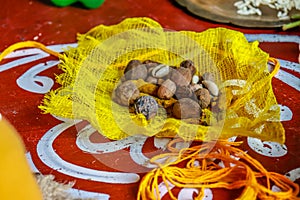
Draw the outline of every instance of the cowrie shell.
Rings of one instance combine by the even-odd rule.
[[[204,80],[206,81],[202,81],[202,83],[209,91],[213,96],[218,96],[219,92],[218,86],[213,82],[208,80]]]
[[[161,64],[157,66],[151,71],[153,72],[151,72],[153,77],[160,78],[161,78],[169,74],[170,70],[170,67],[167,65]]]
[[[193,75],[192,79],[192,83],[195,84],[197,84],[199,81],[199,76],[195,75]]]

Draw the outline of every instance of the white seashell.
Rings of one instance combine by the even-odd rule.
[[[192,83],[195,84],[197,84],[199,81],[199,76],[195,75],[193,75],[192,79]]]
[[[218,96],[219,92],[218,86],[213,82],[208,80],[204,80],[206,81],[202,81],[202,83],[209,91],[213,96]]]
[[[157,66],[151,71],[153,72],[151,72],[153,77],[157,78],[161,78],[169,74],[170,70],[170,67],[167,65],[161,64]]]

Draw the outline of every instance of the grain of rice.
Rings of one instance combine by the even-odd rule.
[[[290,17],[288,17],[289,11],[291,11],[294,7],[296,10],[300,10],[300,0],[242,0],[234,2],[234,5],[237,9],[237,13],[241,15],[251,15],[255,14],[260,16],[263,15],[263,14],[259,7],[262,5],[266,5],[272,9],[277,10],[277,17],[280,19],[285,19]]]

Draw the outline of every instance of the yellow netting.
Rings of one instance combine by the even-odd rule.
[[[118,140],[134,134],[144,134],[149,136],[170,137],[177,135],[186,140],[211,140],[219,138],[227,138],[238,135],[247,136],[284,143],[285,139],[284,130],[280,121],[280,110],[272,90],[271,80],[279,66],[275,59],[275,69],[270,74],[267,64],[270,59],[267,53],[263,52],[258,46],[258,42],[249,43],[242,33],[224,28],[209,29],[200,33],[185,31],[178,32],[165,30],[156,22],[148,18],[131,18],[123,21],[119,24],[111,26],[100,25],[94,28],[87,33],[78,36],[78,47],[68,49],[60,58],[61,62],[58,66],[65,72],[57,77],[57,82],[61,84],[60,88],[46,95],[43,103],[40,107],[44,112],[67,118],[86,119],[102,134],[111,139]],[[231,101],[227,108],[225,115],[225,120],[219,120],[211,126],[196,125],[172,118],[167,118],[163,108],[159,109],[159,115],[149,122],[143,116],[129,113],[128,108],[117,104],[112,99],[112,92],[118,84],[124,72],[124,68],[131,59],[147,60],[149,59],[170,65],[179,66],[180,62],[187,59],[192,60],[197,68],[197,73],[202,74],[208,71],[219,75],[216,81],[219,87],[227,90]]]

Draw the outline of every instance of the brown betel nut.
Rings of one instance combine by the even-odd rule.
[[[180,63],[180,67],[186,68],[190,69],[190,70],[193,76],[196,72],[196,67],[195,67],[193,62],[190,60],[185,60]]]
[[[200,120],[201,113],[201,109],[199,104],[195,101],[189,98],[185,98],[178,100],[173,106],[172,113],[175,118],[180,119],[195,118],[199,118]]]
[[[127,65],[124,71],[124,74],[126,78],[126,80],[134,80],[141,79],[145,80],[148,74],[148,72],[147,67],[138,60],[131,60]]]
[[[137,60],[133,60],[129,61],[124,71],[124,74],[130,70],[142,64],[141,61]]]
[[[160,99],[169,99],[175,94],[176,90],[176,84],[172,81],[169,79],[167,79],[167,80],[163,82],[161,86],[160,86],[158,90],[157,95]]]
[[[181,67],[179,68],[175,69],[177,70],[173,70],[171,71],[172,75],[171,73],[171,77],[170,79],[174,82],[175,82],[177,86],[188,86],[190,83],[192,79],[192,74],[190,69]]]
[[[178,86],[176,91],[175,94],[175,98],[179,99],[186,98],[191,98],[193,95],[194,94],[190,87],[191,86]]]
[[[129,104],[133,104],[135,100],[139,97],[140,93],[136,85],[130,80],[124,82],[117,87],[115,91],[115,99],[114,99],[117,103],[121,105],[128,106]]]
[[[202,109],[203,107],[203,109],[208,107],[211,101],[211,97],[209,91],[205,88],[201,88],[195,92],[195,96],[196,95],[199,102],[198,102],[201,107]]]

